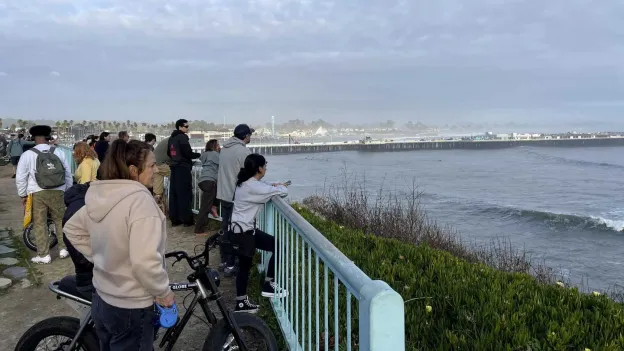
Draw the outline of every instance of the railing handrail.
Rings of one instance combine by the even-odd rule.
[[[284,215],[285,219],[289,221],[291,225],[297,229],[300,235],[304,237],[317,254],[325,263],[329,265],[342,282],[353,292],[361,295],[355,298],[361,298],[362,289],[370,284],[374,281],[369,277],[365,273],[337,248],[321,233],[308,222],[285,201],[280,196],[274,196],[271,200],[275,207]]]

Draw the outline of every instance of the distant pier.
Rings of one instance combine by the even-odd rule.
[[[429,141],[383,142],[369,142],[365,143],[357,142],[340,143],[336,142],[330,143],[265,145],[252,144],[247,146],[252,152],[267,155],[274,155],[308,153],[318,153],[348,151],[377,152],[425,150],[453,150],[457,149],[476,150],[502,149],[523,146],[546,147],[597,147],[624,146],[624,137],[609,137],[607,138],[571,138],[549,139],[509,140],[451,140]],[[201,151],[198,147],[195,151]]]

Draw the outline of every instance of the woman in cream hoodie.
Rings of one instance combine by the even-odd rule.
[[[102,350],[112,351],[139,350],[152,350],[154,335],[153,319],[155,315],[153,303],[168,307],[174,304],[174,296],[169,287],[169,280],[164,264],[164,253],[166,246],[165,218],[148,189],[152,185],[155,169],[155,156],[148,145],[139,141],[116,140],[111,146],[100,168],[101,180],[92,182],[86,194],[85,205],[65,224],[64,231],[68,240],[94,265],[93,280],[95,291],[92,302],[92,314]]]

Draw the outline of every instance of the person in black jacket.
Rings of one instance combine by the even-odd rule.
[[[98,160],[102,163],[108,149],[111,138],[110,133],[106,132],[102,132],[99,137],[99,140],[95,143],[94,150],[97,154],[98,156]]]
[[[91,301],[92,295],[94,288],[92,283],[93,271],[93,263],[89,262],[80,252],[78,252],[64,234],[63,239],[75,268],[76,278],[76,286],[78,291],[87,299]],[[88,181],[87,183],[74,185],[64,193],[64,199],[66,209],[62,221],[63,226],[77,211],[85,205],[85,196],[90,184]]]
[[[199,158],[201,154],[193,152],[187,134],[189,130],[189,125],[188,121],[184,119],[180,119],[175,123],[176,129],[171,135],[168,141],[168,148],[167,153],[171,160],[171,173],[169,181],[169,217],[173,226],[184,224],[185,227],[194,226],[193,214],[191,210],[192,202],[192,172],[193,159]]]

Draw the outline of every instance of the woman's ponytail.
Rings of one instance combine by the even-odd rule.
[[[147,156],[151,150],[148,144],[135,140],[127,142],[122,139],[117,139],[108,148],[100,169],[101,180],[123,179],[132,180],[129,167],[132,166],[138,167],[139,171],[143,170]]]
[[[244,167],[240,169],[240,170],[237,176],[237,181],[236,186],[242,186],[240,185],[256,175],[260,170],[260,168],[266,166],[266,160],[262,155],[258,154],[251,154],[246,157],[244,163]]]

